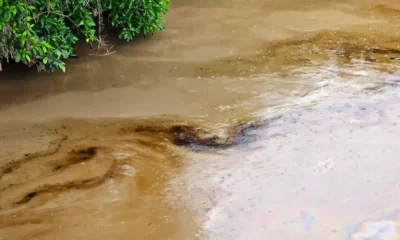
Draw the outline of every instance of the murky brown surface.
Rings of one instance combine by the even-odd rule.
[[[385,240],[400,239],[400,183],[399,178],[400,90],[400,2],[392,0],[314,1],[230,0],[198,1],[174,0],[165,31],[147,39],[140,39],[128,44],[117,41],[110,35],[110,41],[116,53],[104,56],[82,44],[78,48],[79,59],[69,59],[67,73],[46,74],[11,65],[0,73],[0,239],[250,239],[315,240],[326,239]]]

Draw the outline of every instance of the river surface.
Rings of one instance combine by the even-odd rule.
[[[173,0],[164,31],[146,39],[139,38],[130,43],[122,43],[109,33],[110,52],[91,50],[84,42],[76,49],[80,58],[67,60],[67,73],[38,73],[33,69],[13,65],[5,66],[0,75],[0,239],[129,239],[276,240],[400,240],[400,0]]]

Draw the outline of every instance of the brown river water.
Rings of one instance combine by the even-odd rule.
[[[93,50],[83,43],[76,49],[80,58],[67,60],[67,73],[39,73],[35,70],[13,65],[5,66],[0,75],[0,239],[130,239],[279,240],[400,240],[400,82],[400,0],[173,0],[166,21],[166,30],[146,39],[140,38],[130,43],[119,42],[111,32],[109,39],[115,53],[109,54]]]

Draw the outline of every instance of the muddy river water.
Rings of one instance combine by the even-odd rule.
[[[0,239],[188,239],[331,240],[335,239],[368,240],[400,240],[400,72],[400,0],[173,0],[164,31],[146,39],[138,39],[131,43],[118,42],[110,32],[109,39],[115,53],[105,55],[82,44],[77,48],[79,58],[68,60],[66,73],[45,74],[17,66],[5,66],[0,75]]]

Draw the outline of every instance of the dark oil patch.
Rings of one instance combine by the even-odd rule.
[[[400,9],[397,9],[393,7],[383,4],[376,4],[378,5],[373,5],[373,6],[368,8],[367,10],[371,11],[375,13],[381,14],[385,16],[395,17],[399,18],[400,14]]]
[[[193,150],[223,149],[239,145],[250,141],[256,130],[267,127],[268,124],[280,118],[279,116],[271,119],[263,120],[253,121],[236,125],[230,128],[227,136],[219,136],[209,131],[197,126],[182,125],[162,126],[150,126],[142,127],[144,126],[137,127],[134,131],[138,133],[142,133],[145,132],[162,134],[172,143],[177,146],[187,147]]]
[[[67,140],[67,136],[62,136],[62,137],[58,139],[53,141],[49,144],[51,148],[47,150],[35,153],[33,153],[25,154],[22,158],[14,160],[8,161],[7,162],[7,163],[2,166],[0,166],[0,179],[5,175],[11,173],[17,169],[21,167],[21,165],[32,160],[37,158],[49,156],[54,154],[59,151],[59,149],[61,146],[63,142]]]
[[[362,33],[334,31],[327,31],[309,35],[300,38],[266,43],[261,51],[254,55],[229,57],[224,59],[220,59],[207,65],[201,66],[201,69],[209,69],[201,73],[206,77],[217,76],[217,75],[226,76],[230,75],[239,76],[253,75],[259,73],[278,72],[284,76],[287,70],[293,67],[297,67],[314,66],[319,63],[326,61],[333,61],[339,64],[353,64],[352,60],[355,59],[363,60],[371,64],[382,63],[391,63],[400,59],[400,37],[385,36],[378,33],[360,34]],[[382,71],[389,71],[383,68]]]
[[[15,204],[21,205],[19,204],[24,204],[32,200],[32,198],[33,198],[39,193],[35,192],[30,192],[32,193],[27,193],[29,194],[25,195],[26,196]]]
[[[94,177],[81,180],[71,181],[65,183],[57,184],[52,184],[44,185],[39,187],[35,190],[28,193],[20,200],[14,203],[16,205],[20,205],[25,204],[31,201],[32,199],[40,194],[48,193],[52,193],[65,191],[71,189],[83,189],[92,188],[100,185],[112,177],[117,167],[117,162],[115,159],[104,175],[98,177]]]
[[[60,160],[55,163],[55,167],[53,169],[54,171],[58,171],[63,170],[72,165],[85,161],[93,159],[97,154],[98,152],[99,147],[95,147],[91,146],[92,147],[82,147],[77,149],[71,150],[66,158],[67,159]]]

